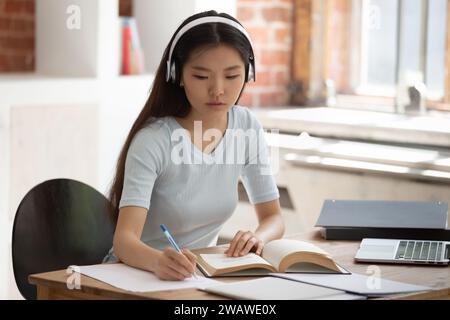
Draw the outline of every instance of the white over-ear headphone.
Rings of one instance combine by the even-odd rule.
[[[232,26],[238,30],[246,37],[250,44],[251,50],[251,57],[250,55],[249,60],[248,72],[246,76],[246,80],[249,81],[251,78],[254,82],[256,80],[255,63],[252,43],[250,37],[247,32],[240,24],[235,21],[228,18],[223,17],[219,16],[208,16],[199,18],[188,23],[179,30],[175,36],[172,42],[170,47],[169,54],[167,62],[166,81],[169,82],[175,82],[177,78],[177,73],[178,71],[175,64],[172,60],[172,55],[175,47],[180,38],[189,30],[196,26],[201,24],[212,23],[223,23]]]

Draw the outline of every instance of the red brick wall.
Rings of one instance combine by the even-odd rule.
[[[248,106],[277,106],[288,105],[290,97],[287,88],[290,80],[291,70],[292,32],[294,10],[293,9],[293,0],[237,0],[237,17],[244,26],[249,32],[253,42],[255,52],[257,73],[256,76],[256,83],[250,82],[247,86],[246,91],[240,100],[240,104]]]
[[[0,0],[0,72],[8,72],[33,71],[35,67],[35,4],[35,0]]]
[[[119,0],[119,16],[132,16],[132,8],[133,0]]]

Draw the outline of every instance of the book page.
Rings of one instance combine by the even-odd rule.
[[[329,257],[328,253],[316,246],[310,243],[298,240],[284,239],[279,239],[271,241],[265,245],[262,253],[262,257],[271,264],[278,270],[281,260],[286,256],[292,253],[297,252],[309,252],[321,254]]]
[[[242,266],[254,264],[260,264],[271,265],[258,255],[251,253],[246,255],[241,257],[228,257],[224,254],[200,254],[203,260],[211,266],[216,269],[230,268],[231,267]]]

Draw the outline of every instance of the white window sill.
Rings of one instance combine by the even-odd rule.
[[[260,108],[252,109],[265,129],[277,129],[283,132],[298,134],[306,131],[309,135],[332,138],[361,140],[371,142],[384,142],[398,144],[406,144],[436,147],[450,147],[450,116],[441,114],[431,113],[425,116],[415,116],[376,112],[324,107],[314,108],[287,108],[265,109]]]

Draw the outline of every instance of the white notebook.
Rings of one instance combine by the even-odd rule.
[[[200,287],[200,290],[235,299],[260,300],[346,300],[365,299],[365,296],[350,294],[343,291],[288,280],[274,277],[265,277],[252,280],[242,281],[210,286],[206,288]]]

